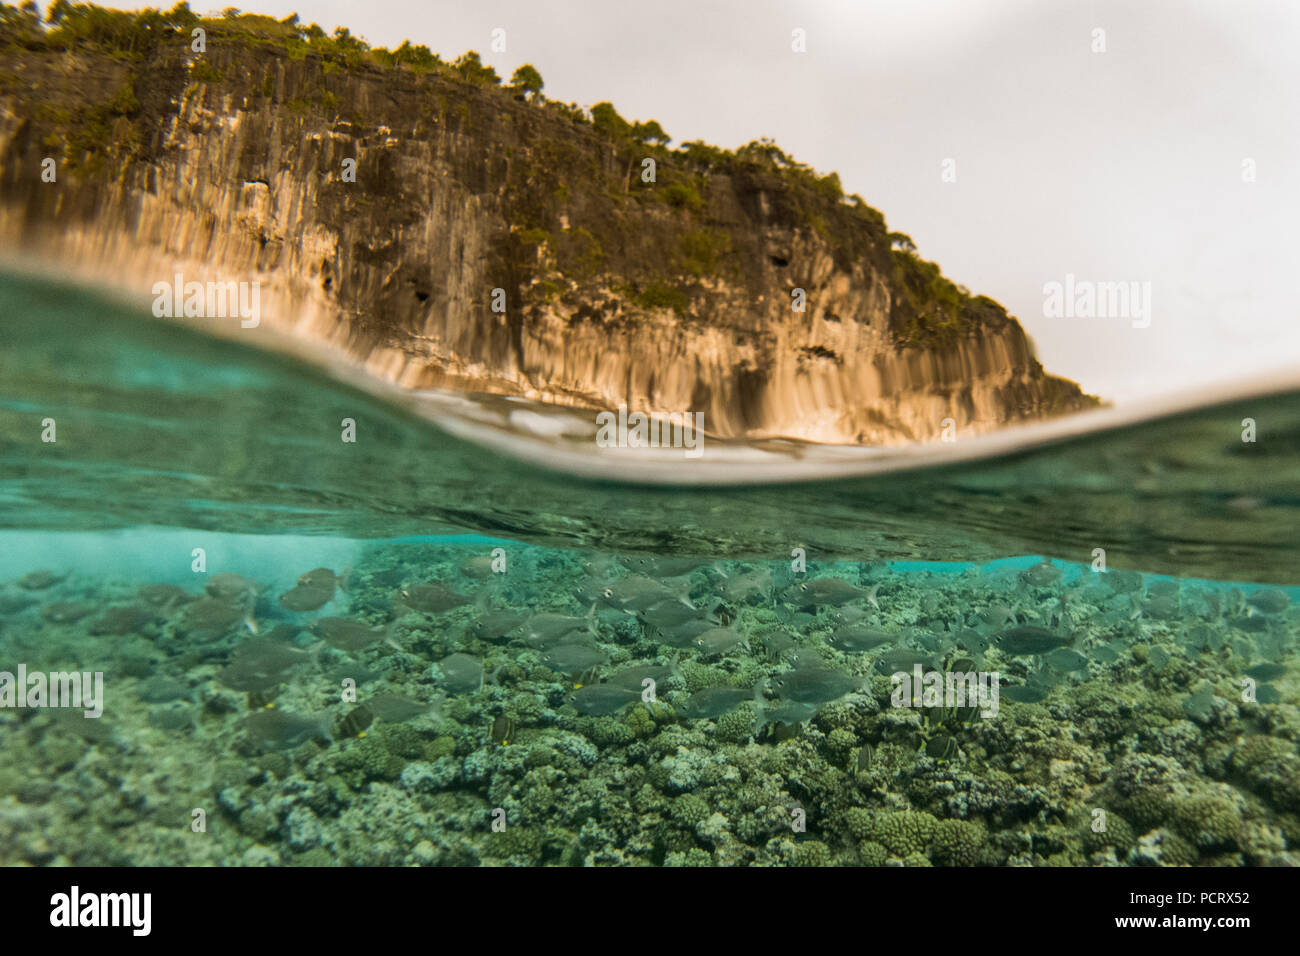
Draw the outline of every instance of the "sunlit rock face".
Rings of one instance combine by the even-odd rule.
[[[254,342],[268,328],[359,362],[374,376],[406,386],[495,392],[584,407],[703,412],[706,430],[718,436],[887,444],[991,430],[1007,423],[1075,410],[1092,403],[1075,384],[1044,374],[1020,325],[990,299],[943,296],[894,251],[880,214],[770,164],[736,161],[710,169],[677,153],[608,138],[548,106],[442,74],[336,67],[213,36],[200,71],[186,48],[164,50],[143,64],[125,64],[93,52],[0,51],[0,224],[3,248],[56,264],[70,276],[109,282],[144,295],[179,273],[189,282],[258,282],[261,325],[238,333]],[[139,109],[115,113],[107,103],[130,82]],[[41,181],[45,157],[56,157],[57,181]],[[654,182],[645,181],[645,159],[655,159]]]

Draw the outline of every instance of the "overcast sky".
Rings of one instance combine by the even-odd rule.
[[[1300,4],[1282,0],[1127,0],[932,0],[832,2],[661,0],[646,2],[502,0],[260,0],[250,11],[347,27],[373,44],[394,47],[407,37],[450,59],[472,47],[504,77],[525,61],[540,69],[548,96],[585,105],[609,99],[629,119],[657,119],[677,143],[695,138],[731,148],[766,135],[803,163],[840,174],[846,193],[858,193],[956,282],[1001,301],[1029,329],[1047,369],[1079,380],[1088,390],[1116,401],[1242,377],[1253,371],[1300,364],[1300,268],[1300,56]],[[1150,282],[1150,325],[1137,318],[1046,318],[1044,286],[1071,273],[1080,282]],[[506,29],[506,51],[491,52],[491,31]],[[806,30],[807,52],[790,49],[795,28]],[[954,160],[956,182],[940,178],[947,159]],[[1096,28],[1104,30],[1105,52],[1093,52]],[[1244,162],[1253,162],[1255,182],[1243,182]]]

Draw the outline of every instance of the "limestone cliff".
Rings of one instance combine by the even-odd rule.
[[[186,279],[258,281],[264,325],[337,347],[381,378],[410,386],[499,392],[570,405],[703,412],[708,431],[724,436],[785,436],[825,442],[890,443],[935,437],[948,417],[961,429],[985,431],[1009,422],[1078,409],[1093,402],[1072,383],[1044,374],[1020,325],[992,300],[960,291],[887,231],[882,215],[764,143],[731,154],[698,145],[680,149],[638,139],[575,110],[442,68],[424,70],[326,54],[215,20],[208,24],[205,53],[191,52],[187,30],[166,31],[124,57],[99,42],[53,45],[10,35],[0,42],[0,246],[64,263],[75,274],[107,277],[142,292],[182,271]],[[44,158],[55,158],[56,182],[41,181]],[[654,182],[644,182],[645,160],[654,160]],[[355,183],[344,174],[355,159]]]

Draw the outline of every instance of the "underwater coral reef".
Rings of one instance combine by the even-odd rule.
[[[1293,661],[1300,619],[1289,590],[1177,579],[1031,559],[980,566],[747,561],[570,551],[465,537],[371,544],[352,568],[287,568],[282,583],[227,573],[201,576],[194,587],[41,569],[0,586],[0,648],[33,671],[68,666],[105,674],[103,717],[50,708],[0,707],[0,864],[876,866],[1295,865],[1300,828],[1300,715]],[[964,701],[899,688],[921,675],[972,676]]]

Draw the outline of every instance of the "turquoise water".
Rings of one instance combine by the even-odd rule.
[[[142,319],[71,288],[5,277],[0,290],[0,673],[102,673],[102,717],[74,707],[0,706],[0,862],[8,864],[455,865],[1294,865],[1300,833],[1300,719],[1295,646],[1300,627],[1300,393],[1251,398],[983,460],[888,475],[827,479],[811,463],[803,480],[740,486],[645,486],[577,477],[506,458],[414,411],[280,357]],[[969,675],[999,689],[993,714],[947,700],[897,700],[893,674]],[[340,440],[343,419],[356,421],[356,442]],[[1255,442],[1241,440],[1245,418],[1258,423]]]

